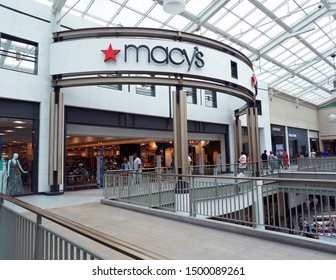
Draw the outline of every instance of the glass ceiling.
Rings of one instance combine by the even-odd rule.
[[[186,10],[177,16],[165,13],[162,8],[163,0],[35,0],[52,6],[56,11],[60,11],[59,18],[64,18],[69,14],[74,14],[85,19],[92,21],[92,26],[101,26],[146,27],[176,30],[193,33],[220,41],[235,48],[245,54],[253,63],[256,76],[258,80],[267,82],[273,95],[280,95],[282,91],[294,97],[301,103],[305,102],[320,106],[336,98],[336,92],[333,93],[333,82],[336,78],[335,60],[336,46],[336,0],[211,0],[186,0]]]

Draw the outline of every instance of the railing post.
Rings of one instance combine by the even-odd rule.
[[[251,193],[252,193],[252,219],[253,228],[264,228],[264,227],[260,225],[264,225],[264,215],[263,202],[263,198],[262,181],[260,180],[253,180]]]
[[[36,222],[36,226],[35,241],[35,245],[34,260],[43,260],[43,247],[44,241],[43,234],[43,230],[41,226],[42,224],[42,217],[41,215],[37,215]]]
[[[196,209],[195,194],[195,190],[193,184],[193,177],[191,176],[189,176],[189,216],[192,217],[196,217]]]
[[[160,207],[162,206],[162,183],[161,166],[161,156],[159,155],[157,155],[157,164],[158,184],[159,200],[158,202]]]
[[[5,240],[4,232],[3,231],[5,227],[4,224],[3,209],[4,201],[4,200],[1,196],[0,201],[0,237],[1,235],[0,242],[0,260],[4,260],[5,258],[5,256],[6,250],[4,250]]]

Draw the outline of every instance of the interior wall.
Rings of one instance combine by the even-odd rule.
[[[270,104],[270,120],[271,124],[293,127],[319,131],[318,108],[312,105],[308,106],[308,104],[304,103],[297,102],[293,99],[287,98],[283,94],[280,96],[273,95]]]

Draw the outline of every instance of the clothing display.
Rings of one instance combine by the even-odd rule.
[[[6,189],[7,175],[6,167],[7,165],[6,161],[2,158],[0,158],[0,192],[5,193],[6,193]]]
[[[12,195],[17,194],[24,193],[24,190],[22,181],[20,164],[18,160],[13,159],[9,161],[8,166],[9,171],[8,172],[7,192],[8,195]]]
[[[7,194],[12,195],[24,192],[23,187],[21,175],[21,171],[18,165],[18,161],[14,162],[11,160],[10,159],[9,166],[9,173],[7,190]]]

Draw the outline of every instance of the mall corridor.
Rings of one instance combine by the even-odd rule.
[[[108,205],[102,204],[103,192],[100,188],[87,190],[70,191],[58,196],[36,195],[19,197],[19,199],[55,213],[117,238],[151,251],[173,260],[336,260],[336,254],[327,253],[266,240],[219,230],[159,217]],[[74,240],[91,249],[98,249],[100,255],[107,259],[127,260],[127,257],[103,248],[97,248],[95,244],[66,230],[50,224],[49,226],[67,237],[73,236]],[[5,204],[20,212],[24,212],[24,210],[6,202]]]

